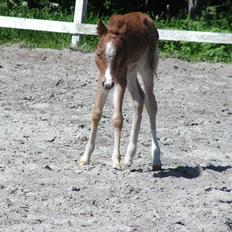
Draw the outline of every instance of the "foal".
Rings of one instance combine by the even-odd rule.
[[[89,138],[85,152],[81,158],[80,163],[81,166],[89,164],[91,154],[95,148],[95,143],[98,125],[101,117],[103,108],[109,91],[114,87],[114,111],[112,121],[114,129],[114,146],[112,158],[114,168],[119,169],[121,157],[120,150],[120,137],[123,124],[122,106],[124,94],[127,87],[133,101],[133,118],[131,134],[124,161],[124,166],[130,166],[137,149],[137,144],[141,121],[144,101],[149,117],[151,126],[152,140],[151,152],[152,158],[152,164],[153,170],[157,170],[161,169],[160,150],[156,135],[156,119],[157,105],[153,91],[153,76],[156,75],[156,71],[158,60],[158,53],[157,49],[158,37],[158,32],[151,18],[139,12],[122,15],[116,15],[111,17],[107,28],[100,19],[97,26],[97,32],[100,38],[96,53],[96,63],[100,72],[98,80],[98,85],[95,105],[92,111],[91,129]],[[138,75],[140,75],[144,84],[144,92],[138,81]]]

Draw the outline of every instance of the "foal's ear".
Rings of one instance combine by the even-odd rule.
[[[105,25],[104,24],[100,18],[97,25],[97,33],[99,36],[100,37],[101,37],[105,34],[107,33],[107,29]]]
[[[119,31],[121,35],[125,35],[127,32],[128,26],[126,22],[119,30]]]

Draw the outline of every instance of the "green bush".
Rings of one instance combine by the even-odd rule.
[[[232,45],[226,45],[208,44],[198,43],[175,42],[160,41],[159,45],[161,52],[161,56],[166,57],[174,57],[191,61],[196,60],[222,62],[232,63]],[[207,8],[202,15],[194,20],[187,18],[182,19],[180,18],[173,18],[166,20],[158,19],[156,23],[158,28],[167,28],[184,30],[203,31],[226,32],[232,32],[232,16],[226,12],[219,13],[212,8]],[[0,28],[0,44],[7,44],[18,43],[23,46],[32,47],[40,47],[61,49],[70,46],[71,36],[67,34],[53,33],[7,29]],[[4,15],[22,17],[54,20],[67,21],[73,21],[73,12],[69,12],[61,9],[62,8],[52,9],[47,6],[41,9],[34,8],[30,9],[21,6],[17,7],[9,8],[4,0],[0,0],[0,15]],[[90,51],[95,50],[98,38],[94,36],[84,36],[81,42],[80,49],[83,51]],[[86,20],[87,23],[96,23],[98,18],[97,14],[92,11],[90,6]],[[112,2],[110,1],[102,1],[102,3],[107,4],[103,7],[112,7]],[[104,18],[107,22],[109,15]]]

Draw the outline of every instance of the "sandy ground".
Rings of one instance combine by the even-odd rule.
[[[97,70],[94,63],[94,54],[84,54],[67,50],[62,51],[42,49],[24,49],[15,47],[0,47],[0,231],[100,231],[126,231],[131,232],[158,231],[165,232],[180,231],[221,232],[232,231],[232,65],[200,63],[189,63],[174,59],[161,60],[158,72],[159,78],[156,82],[155,91],[159,106],[159,111],[157,120],[158,134],[162,151],[163,170],[158,172],[150,172],[150,133],[147,112],[143,113],[143,120],[137,153],[132,169],[117,171],[111,168],[111,154],[113,145],[113,132],[111,124],[112,108],[112,94],[106,106],[99,130],[96,149],[90,166],[83,170],[78,167],[78,162],[87,142],[90,125],[90,111],[95,97]],[[130,132],[132,111],[130,97],[127,92],[125,99],[124,110],[125,119],[122,142],[122,155],[125,153]]]

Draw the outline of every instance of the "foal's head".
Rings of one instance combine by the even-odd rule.
[[[96,63],[98,67],[100,72],[100,76],[102,84],[105,89],[110,89],[114,86],[114,82],[118,82],[125,68],[125,57],[124,52],[125,38],[127,27],[126,23],[119,16],[115,16],[111,18],[108,29],[101,20],[98,23],[97,28],[97,32],[100,39],[97,47],[96,56]]]

